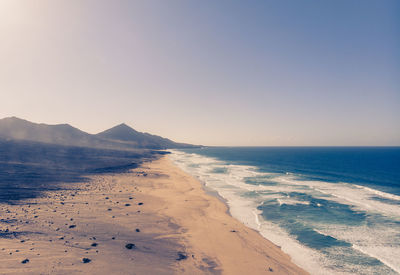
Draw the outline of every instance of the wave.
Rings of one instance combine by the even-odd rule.
[[[400,197],[367,187],[344,182],[336,183],[305,180],[291,173],[268,173],[259,171],[258,167],[228,163],[215,158],[173,150],[170,157],[177,166],[196,177],[208,187],[214,190],[227,201],[231,214],[247,226],[259,231],[264,237],[273,242],[292,257],[293,262],[310,272],[316,274],[370,274],[374,272],[385,274],[395,274],[400,268],[400,232]],[[312,238],[313,234],[321,235],[321,241],[325,238],[336,240],[331,246],[310,247],[304,238]],[[341,245],[348,242],[351,246]]]

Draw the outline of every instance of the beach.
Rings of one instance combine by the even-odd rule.
[[[87,182],[79,183],[67,183],[62,191],[48,191],[40,197],[16,202],[15,204],[0,204],[1,217],[0,226],[0,274],[244,274],[305,274],[307,273],[292,263],[289,257],[275,245],[264,238],[257,232],[247,227],[229,215],[228,208],[220,199],[205,192],[201,183],[175,166],[165,155],[156,160],[142,164],[139,168],[133,169],[128,173],[97,175],[91,176]]]

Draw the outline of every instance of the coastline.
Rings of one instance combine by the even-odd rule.
[[[280,248],[263,237],[259,232],[247,227],[230,215],[228,206],[216,196],[209,194],[202,183],[173,164],[167,156],[149,164],[150,171],[157,171],[162,174],[168,173],[169,178],[154,188],[149,188],[148,193],[166,201],[169,206],[161,211],[165,215],[173,218],[184,230],[182,234],[184,244],[189,254],[195,255],[192,261],[182,261],[181,270],[189,273],[196,272],[206,261],[215,266],[212,271],[220,271],[224,274],[243,274],[247,272],[254,274],[261,274],[273,272],[277,274],[306,274],[306,272],[291,262],[290,257],[280,250]],[[200,261],[198,255],[202,255]]]
[[[20,202],[14,205],[0,204],[2,219],[0,223],[0,274],[52,273],[63,274],[74,274],[83,272],[87,274],[155,274],[242,274],[248,272],[252,274],[308,274],[291,262],[290,257],[254,230],[247,227],[229,215],[228,207],[216,197],[206,192],[200,182],[184,172],[170,161],[166,155],[158,159],[144,164],[128,173],[92,176],[90,182],[82,183],[66,184],[64,191],[48,191],[45,196]],[[133,249],[124,248],[129,243],[134,244]],[[83,258],[87,258],[91,261],[83,264]],[[29,259],[28,263],[21,263],[25,259]]]

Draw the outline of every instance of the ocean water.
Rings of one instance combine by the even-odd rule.
[[[292,257],[293,262],[314,274],[400,274],[400,147],[215,147],[196,149],[173,150],[170,157],[180,168],[196,177],[226,200],[232,215],[246,225],[259,231],[263,236],[276,244]]]

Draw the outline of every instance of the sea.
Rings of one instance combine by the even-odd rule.
[[[205,147],[195,149],[173,150],[170,157],[175,164],[188,173],[199,179],[207,189],[217,193],[228,204],[231,215],[249,227],[258,231],[267,239],[274,243],[291,256],[293,262],[313,274],[400,274],[400,147]]]

